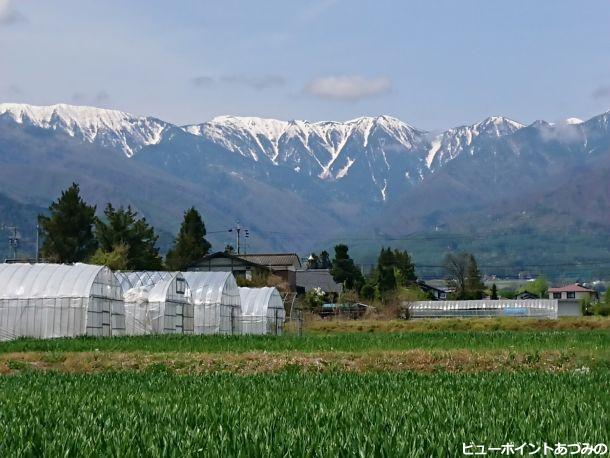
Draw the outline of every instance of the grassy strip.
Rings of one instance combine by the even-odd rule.
[[[306,332],[321,333],[391,332],[429,332],[452,331],[477,332],[502,331],[531,331],[606,330],[610,331],[610,317],[566,317],[555,320],[541,319],[529,319],[509,317],[461,319],[432,319],[410,320],[384,320],[368,319],[360,320],[338,319],[321,319],[316,316],[308,316],[306,323]]]
[[[129,352],[137,351],[154,352],[205,352],[209,353],[262,351],[277,352],[291,351],[310,352],[333,351],[352,352],[383,351],[423,349],[428,350],[446,350],[457,349],[530,351],[559,350],[590,351],[610,356],[610,331],[518,331],[468,332],[454,331],[386,333],[357,333],[313,334],[300,337],[291,335],[279,336],[203,336],[169,335],[109,338],[85,338],[40,340],[24,339],[0,343],[0,354],[6,353],[34,351],[45,352],[75,352],[106,351]]]
[[[165,373],[108,373],[92,375],[34,374],[0,378],[0,448],[4,456],[190,456],[389,456],[432,457],[462,456],[462,442],[498,446],[508,442],[542,444],[589,442],[594,444],[610,442],[610,396],[602,387],[610,386],[610,371],[559,374],[535,373],[432,374],[396,373],[359,374],[347,373],[304,374],[286,370],[280,374],[243,376],[228,374],[181,377]]]
[[[96,373],[108,371],[169,372],[183,375],[225,372],[243,375],[263,373],[274,373],[289,370],[304,372],[330,372],[334,371],[365,372],[377,371],[386,372],[397,372],[412,371],[425,373],[443,371],[455,373],[468,372],[525,371],[529,370],[555,372],[606,369],[610,369],[610,358],[600,360],[597,354],[562,351],[525,352],[495,351],[476,352],[467,350],[433,351],[412,350],[404,352],[392,351],[362,353],[322,352],[317,354],[294,352],[275,353],[257,352],[226,354],[193,353],[89,352],[36,352],[0,354],[0,375],[11,375],[33,371],[73,373]]]

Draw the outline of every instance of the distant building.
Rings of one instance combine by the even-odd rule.
[[[535,294],[532,293],[528,291],[523,291],[517,294],[516,293],[515,299],[521,300],[525,300],[538,299],[539,297]]]
[[[429,294],[435,300],[447,300],[448,296],[452,291],[451,289],[447,288],[439,287],[431,285],[423,281],[418,281],[417,284],[420,289],[425,293]]]
[[[259,273],[264,274],[271,273],[283,279],[292,291],[296,291],[296,270],[301,268],[300,258],[295,253],[281,254],[232,254],[225,252],[217,252],[206,256],[200,260],[197,264],[187,269],[190,271],[231,271],[236,277],[241,276],[247,279],[251,279],[254,274]]]
[[[586,298],[592,299],[597,298],[598,294],[595,290],[584,287],[580,284],[576,283],[561,287],[553,288],[549,288],[548,292],[550,299],[565,299],[580,300]]]
[[[339,295],[342,291],[342,284],[335,282],[331,274],[329,269],[300,269],[296,271],[296,289],[298,293],[305,293],[313,289],[319,288],[324,292],[328,294],[334,293]]]
[[[585,287],[580,284],[576,283],[560,287],[548,289],[549,299],[558,299],[558,316],[581,316],[582,312],[581,301],[584,299],[598,300],[598,295],[597,291]]]

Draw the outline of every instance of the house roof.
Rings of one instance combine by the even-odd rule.
[[[576,284],[572,284],[560,287],[554,288],[549,288],[549,293],[572,292],[586,292],[595,293],[596,291],[592,289],[586,288],[579,284],[575,283]]]
[[[342,285],[334,281],[329,269],[308,269],[304,270],[296,270],[296,282],[297,288],[303,288],[306,292],[315,288],[321,288],[324,292],[331,293],[340,293],[342,290]]]
[[[263,253],[261,254],[244,254],[236,255],[237,257],[256,264],[267,266],[273,268],[288,267],[301,268],[301,262],[299,256],[295,253]]]
[[[212,253],[205,256],[192,267],[205,266],[208,261],[212,259],[219,259],[217,258],[225,259],[229,259],[234,260],[252,267],[261,267],[265,268],[268,266],[261,264],[257,263],[251,260],[243,258],[243,254],[239,256],[222,251],[217,251],[219,252]]]

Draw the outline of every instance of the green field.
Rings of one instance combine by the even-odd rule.
[[[333,351],[361,352],[421,349],[434,350],[466,349],[475,350],[497,350],[510,349],[518,351],[547,350],[566,349],[564,350],[610,352],[610,331],[571,331],[545,331],[443,332],[345,333],[308,335],[301,337],[287,335],[282,337],[268,336],[191,336],[175,335],[105,338],[85,338],[44,340],[24,339],[0,343],[0,353],[35,351],[56,351],[69,352],[88,351],[123,352],[139,351],[154,352],[203,352],[207,353],[260,351],[277,352],[297,351],[306,352]]]
[[[25,339],[0,343],[0,439],[0,456],[385,456],[442,457],[461,456],[463,442],[498,447],[511,441],[517,445],[568,442],[610,443],[610,332],[607,320],[592,319],[560,322],[472,320],[423,322],[313,322],[306,336],[161,336],[40,340]],[[464,331],[465,327],[500,330]]]
[[[229,374],[196,377],[168,375],[163,373],[82,375],[41,374],[0,378],[0,448],[5,455],[36,456],[183,456],[195,454],[206,456],[382,456],[444,457],[460,455],[463,442],[494,446],[506,443],[610,442],[610,398],[606,391],[610,383],[610,372],[559,375],[532,373],[459,375],[399,373],[355,374],[337,373],[318,375],[287,371],[273,375],[243,377]]]

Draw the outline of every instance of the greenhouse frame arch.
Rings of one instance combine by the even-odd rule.
[[[123,287],[126,325],[126,335],[135,335],[169,333],[193,333],[194,323],[194,317],[193,306],[190,300],[186,281],[182,273],[178,272],[150,271],[123,271],[114,273]]]
[[[241,301],[242,317],[242,334],[264,334],[281,335],[283,332],[285,317],[284,303],[277,289],[273,287],[252,288],[244,287],[239,288]]]
[[[107,267],[77,263],[73,265],[57,264],[38,264],[16,263],[14,264],[0,264],[0,340],[8,340],[20,337],[50,338],[83,336],[115,336],[124,334],[125,322],[122,288],[114,275]]]
[[[231,272],[207,272],[198,271],[183,273],[190,291],[190,295],[194,308],[194,334],[241,334],[241,304],[239,290],[235,279]]]

